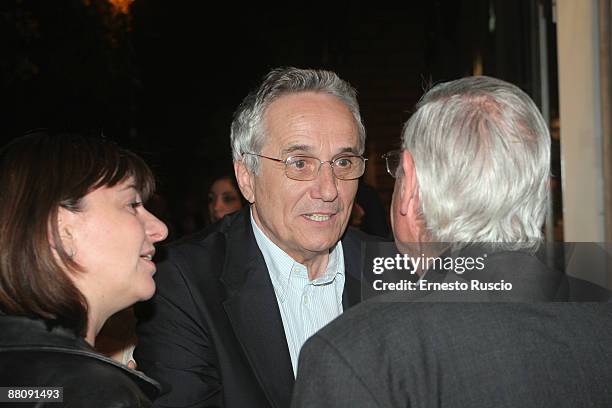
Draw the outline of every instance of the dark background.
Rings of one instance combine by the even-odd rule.
[[[425,88],[434,83],[480,72],[505,79],[519,85],[539,103],[539,59],[535,18],[538,5],[542,5],[547,15],[551,93],[551,118],[557,118],[555,32],[549,1],[525,0],[441,0],[413,2],[403,7],[363,7],[352,2],[284,4],[279,6],[246,6],[228,3],[211,5],[201,1],[136,0],[132,2],[95,0],[25,1],[0,2],[2,57],[0,62],[2,114],[0,142],[4,143],[32,128],[50,128],[56,130],[97,130],[142,155],[153,168],[159,179],[158,189],[168,204],[165,216],[173,219],[176,236],[186,232],[179,220],[184,213],[206,211],[206,191],[211,175],[230,169],[229,127],[234,109],[270,68],[289,65],[333,70],[357,88],[368,137],[366,155],[370,160],[365,180],[377,189],[384,203],[388,206],[393,180],[385,174],[380,154],[398,146],[401,128]]]

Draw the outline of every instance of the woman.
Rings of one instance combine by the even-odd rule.
[[[144,375],[97,353],[93,350],[96,335],[110,316],[136,302],[150,298],[155,290],[153,256],[155,252],[154,244],[167,236],[166,226],[142,206],[155,187],[153,175],[142,159],[102,138],[91,138],[80,135],[55,135],[39,132],[16,140],[0,151],[0,320],[0,385],[14,387],[63,387],[64,407],[134,407],[148,406],[159,390],[159,385]],[[49,402],[57,401],[52,394]]]
[[[209,190],[208,197],[208,204],[209,216],[212,223],[216,222],[226,215],[234,212],[242,208],[244,202],[233,175],[224,175],[214,180]]]

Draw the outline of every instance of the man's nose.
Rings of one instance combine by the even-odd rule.
[[[316,184],[315,189],[315,198],[319,198],[325,201],[329,202],[333,201],[337,198],[338,194],[337,181],[338,181],[333,172],[333,168],[329,162],[324,162],[326,163],[322,163],[319,169],[317,177],[315,180]]]

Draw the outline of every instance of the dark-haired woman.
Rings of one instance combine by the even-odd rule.
[[[143,207],[143,202],[154,190],[154,179],[149,168],[139,157],[102,138],[93,138],[80,135],[57,135],[40,132],[22,137],[0,150],[0,385],[7,387],[61,387],[64,407],[147,407],[158,392],[159,384],[144,375],[99,354],[93,348],[96,335],[110,316],[136,302],[150,298],[155,292],[153,255],[155,251],[154,244],[167,236],[166,226]],[[38,401],[57,402],[54,393],[46,393]]]
[[[208,197],[208,206],[210,221],[213,223],[219,220],[225,216],[239,210],[245,203],[241,194],[234,176],[233,175],[224,175],[214,180],[209,190]]]

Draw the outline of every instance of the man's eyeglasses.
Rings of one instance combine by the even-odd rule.
[[[387,172],[394,178],[396,178],[398,169],[401,162],[401,156],[402,150],[392,150],[382,155],[382,158],[385,159]]]
[[[361,177],[365,171],[366,158],[354,155],[349,155],[341,156],[329,161],[322,161],[317,158],[301,155],[291,156],[283,160],[259,154],[248,152],[242,152],[243,155],[248,154],[285,164],[285,174],[288,178],[300,181],[307,181],[314,180],[317,176],[323,163],[329,163],[335,177],[341,180],[352,180]]]

